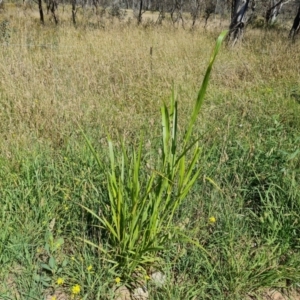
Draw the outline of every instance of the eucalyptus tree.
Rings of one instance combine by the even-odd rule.
[[[300,4],[299,2],[298,10],[291,29],[290,32],[289,37],[293,39],[294,41],[295,37],[295,36],[298,32],[299,34],[300,28]]]
[[[40,22],[43,26],[45,23],[44,18],[44,14],[43,9],[42,0],[38,0],[36,1],[35,1],[38,5],[40,20]]]
[[[47,0],[46,5],[47,3],[47,14],[48,14],[50,10],[53,19],[56,25],[58,24],[58,17],[56,13],[56,12],[58,8],[58,1],[56,0]]]
[[[158,7],[157,9],[159,14],[157,19],[156,22],[157,24],[161,25],[163,20],[165,19],[165,6],[166,8],[165,0],[160,0],[162,1],[159,1]]]
[[[269,26],[270,25],[274,24],[281,10],[284,3],[284,1],[282,0],[270,0],[266,13],[265,18],[266,18],[266,22]]]
[[[138,25],[141,24],[142,20],[142,15],[143,15],[145,11],[144,4],[144,0],[133,0],[132,5],[133,13],[136,19],[137,19],[137,23]]]
[[[229,41],[233,46],[243,35],[243,33],[246,25],[255,9],[255,1],[253,0],[232,0],[231,15],[231,22],[229,28]],[[249,10],[249,6],[251,10],[250,12]]]
[[[183,9],[184,4],[184,0],[173,0],[172,8],[171,9],[170,13],[171,19],[173,23],[174,24],[179,23],[181,20],[183,28],[184,26]]]
[[[71,0],[72,14],[72,21],[75,26],[76,24],[76,15],[77,13],[76,0]]]
[[[285,5],[289,3],[294,0],[289,0],[283,1],[285,0],[269,0],[268,6],[266,12],[265,19],[266,17],[266,24],[270,25],[274,24],[277,19],[278,15],[280,14],[283,7]]]
[[[206,28],[208,20],[212,14],[216,12],[217,2],[218,1],[212,0],[207,0],[205,1],[204,2],[205,8],[204,15],[205,23],[204,28]]]
[[[191,0],[190,7],[190,12],[192,19],[192,28],[194,28],[196,22],[200,15],[200,12],[202,4],[202,0]]]

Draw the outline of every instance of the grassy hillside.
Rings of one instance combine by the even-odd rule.
[[[205,31],[201,24],[193,31],[175,28],[166,22],[160,27],[145,21],[147,25],[137,27],[133,21],[89,18],[79,13],[78,27],[74,29],[68,15],[61,14],[61,24],[56,27],[47,19],[46,26],[40,26],[35,12],[9,5],[1,15],[1,21],[7,20],[1,31],[0,75],[0,299],[115,299],[114,292],[117,286],[127,282],[100,248],[114,253],[108,242],[112,236],[99,227],[99,220],[81,206],[91,209],[96,215],[109,217],[112,213],[110,205],[107,174],[110,161],[107,137],[114,143],[116,156],[120,155],[122,143],[131,161],[143,135],[144,145],[141,151],[141,185],[146,182],[162,155],[162,141],[160,108],[164,103],[169,106],[172,90],[178,99],[178,149],[183,148],[184,131],[189,121],[216,40],[223,28],[219,24],[211,26]],[[133,275],[139,277],[142,271],[151,299],[257,299],[271,288],[286,292],[298,290],[300,282],[299,262],[300,206],[299,170],[300,166],[300,88],[298,43],[292,44],[287,40],[287,31],[280,29],[266,31],[248,28],[242,44],[233,49],[223,44],[216,60],[203,106],[192,134],[192,140],[197,139],[201,155],[191,173],[201,170],[194,185],[175,214],[172,225],[191,238],[179,241],[170,235],[165,251],[158,251],[156,264],[147,264]],[[160,270],[166,277],[166,282],[161,287],[149,278],[155,270]],[[100,165],[87,144],[82,131],[96,150]],[[116,158],[117,170],[121,169],[122,162]],[[89,245],[86,240],[98,245],[98,249]],[[139,286],[140,279],[131,279]]]

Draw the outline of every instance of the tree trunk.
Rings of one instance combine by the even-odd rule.
[[[156,22],[157,24],[162,25],[162,22],[165,18],[164,4],[163,0],[159,5],[159,15]]]
[[[140,0],[139,3],[139,8],[137,20],[138,20],[138,25],[141,24],[142,20],[142,15],[143,11],[142,13],[143,5],[143,0]]]
[[[271,25],[275,23],[277,17],[280,12],[283,5],[283,0],[275,1],[277,0],[271,0],[269,6],[269,7],[266,12],[266,23],[269,25]]]
[[[293,23],[289,36],[291,38],[294,40],[295,39],[295,35],[299,32],[300,28],[300,4],[298,10],[298,11]]]
[[[244,29],[246,25],[249,18],[247,16],[247,11],[251,0],[233,0],[232,4],[231,17],[231,23],[229,29],[229,41],[231,41],[233,46],[241,37],[242,37]],[[254,10],[255,5],[252,5],[252,10]]]
[[[190,14],[191,12],[192,22],[192,28],[194,28],[196,22],[199,17],[200,14],[201,2],[200,0],[194,0],[193,2],[192,0],[191,6],[191,10]]]
[[[56,14],[56,11],[58,6],[56,1],[54,0],[50,0],[50,9],[51,13],[56,25],[58,24],[58,18]]]
[[[212,14],[216,11],[216,1],[212,0],[209,0],[205,1],[205,12],[204,17],[205,21],[204,28],[206,28],[208,20]]]
[[[98,8],[99,4],[98,0],[93,0],[92,2],[95,9],[95,14],[98,15]]]
[[[42,4],[42,0],[38,0],[38,4],[40,17],[40,21],[43,26],[44,24],[44,17]]]
[[[180,21],[182,21],[182,26],[184,29],[184,20],[182,15],[183,9],[183,0],[174,0],[172,8],[170,12],[171,19],[174,25]]]
[[[76,25],[76,0],[72,0],[72,17],[73,25]]]

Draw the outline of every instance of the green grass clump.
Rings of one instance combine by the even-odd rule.
[[[117,159],[111,140],[109,145],[110,169],[106,172],[107,188],[109,199],[107,212],[100,215],[86,206],[82,205],[99,223],[99,230],[104,232],[108,249],[88,241],[93,246],[101,251],[113,265],[113,271],[120,280],[126,280],[129,284],[141,275],[145,276],[160,260],[158,253],[167,250],[167,246],[170,240],[175,240],[176,236],[188,238],[172,225],[175,213],[179,210],[186,197],[193,187],[201,172],[200,168],[196,169],[201,153],[197,141],[190,141],[197,117],[203,102],[213,64],[222,42],[227,32],[223,32],[218,39],[215,50],[212,56],[194,107],[189,124],[181,141],[178,138],[178,105],[173,93],[169,110],[165,104],[161,109],[162,119],[162,134],[161,157],[153,166],[150,174],[143,168],[142,163],[146,159],[142,157],[143,141],[140,141],[138,150],[131,153],[122,144],[121,157]],[[88,144],[98,163],[99,167],[103,170],[103,166],[90,142],[87,140]],[[188,239],[199,246],[200,250],[205,251],[201,245]],[[139,274],[142,268],[144,274]]]

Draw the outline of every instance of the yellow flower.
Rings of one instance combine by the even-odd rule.
[[[150,276],[146,275],[145,278],[145,280],[150,280],[151,279]]]
[[[52,296],[51,299],[52,300],[57,300],[57,297],[56,296]]]
[[[118,285],[121,281],[120,277],[116,277],[115,280],[115,281]]]
[[[62,278],[58,278],[56,282],[58,286],[59,285],[65,284],[64,283],[64,279]]]
[[[55,244],[54,242],[54,247],[58,248],[62,245],[58,242],[56,242]]]
[[[79,294],[81,290],[81,289],[80,285],[77,284],[73,286],[71,292],[72,290],[72,294],[75,295]]]
[[[209,219],[210,224],[211,223],[215,223],[216,222],[216,218],[213,216],[212,215]]]
[[[90,265],[87,267],[87,271],[89,272],[92,271],[93,267],[94,266]]]

